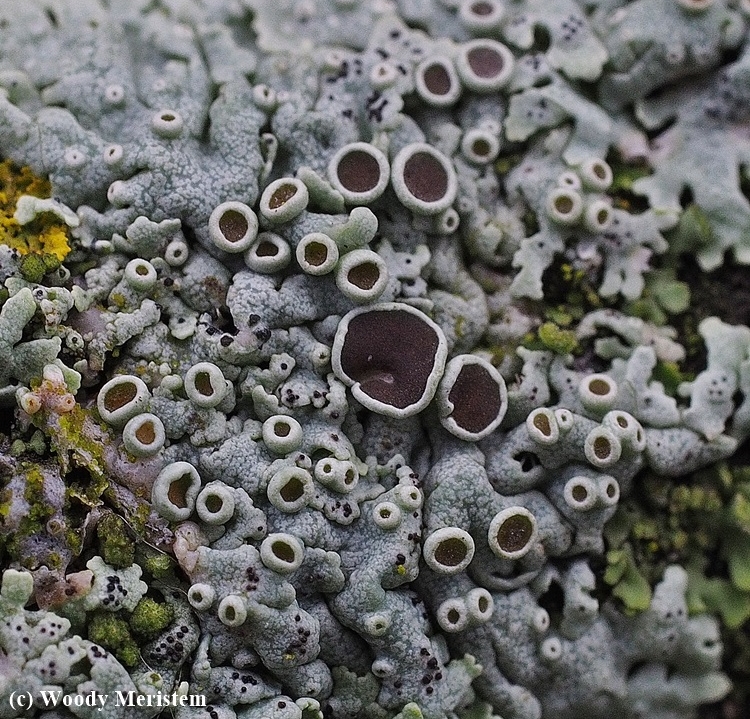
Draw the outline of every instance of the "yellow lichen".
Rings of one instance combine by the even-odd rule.
[[[29,167],[19,168],[7,159],[0,164],[0,244],[5,244],[25,255],[31,253],[43,255],[47,254],[52,255],[61,261],[68,255],[71,249],[68,240],[67,226],[51,213],[45,213],[26,225],[20,225],[14,217],[17,199],[23,195],[32,195],[44,199],[51,195],[51,187],[49,181],[35,176]]]

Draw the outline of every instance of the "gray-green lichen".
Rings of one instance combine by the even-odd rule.
[[[690,296],[690,253],[703,271],[748,262],[748,5],[744,0],[495,0],[104,2],[98,0],[0,1],[0,156],[4,159],[0,237],[48,233],[44,217],[65,223],[43,241],[0,245],[0,401],[8,418],[0,428],[0,718],[24,714],[8,702],[13,691],[187,693],[205,695],[209,706],[175,708],[176,719],[539,719],[585,717],[684,719],[728,694],[719,629],[748,622],[747,487],[730,481],[706,493],[686,486],[686,476],[721,469],[750,435],[750,329],[702,311],[700,292]],[[15,194],[21,184],[41,193],[31,171],[50,182],[51,198]],[[151,718],[155,707],[129,707],[114,716]],[[695,538],[686,537],[686,515],[703,510]],[[662,492],[652,505],[638,499],[645,486]],[[727,567],[713,567],[701,552],[718,552]],[[63,716],[37,702],[34,716]],[[71,706],[65,715],[93,716],[89,708]]]

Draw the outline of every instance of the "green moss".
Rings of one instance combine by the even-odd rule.
[[[730,517],[744,533],[750,534],[750,501],[743,491],[744,487],[742,487],[734,496],[730,505],[729,510]]]
[[[637,480],[638,485],[631,499],[621,505],[612,521],[604,528],[608,549],[629,549],[639,570],[651,585],[658,581],[668,563],[689,564],[696,556],[704,561],[706,553],[718,550],[727,529],[729,495],[733,492],[726,484],[727,465],[719,465],[695,474],[691,483],[678,484],[652,473],[647,473]]]
[[[37,502],[30,507],[28,515],[26,519],[38,525],[43,522],[51,516],[53,512],[52,508],[42,502]]]
[[[630,161],[626,164],[621,159],[609,157],[607,158],[611,165],[613,172],[613,180],[611,190],[614,193],[631,193],[633,184],[636,180],[650,175],[651,171],[646,164],[639,165]]]
[[[650,473],[638,477],[631,497],[620,504],[614,517],[605,527],[607,565],[602,577],[604,586],[630,610],[636,610],[644,605],[646,593],[660,579],[667,564],[680,564],[688,570],[687,603],[691,614],[710,612],[720,618],[726,648],[726,669],[736,681],[735,695],[742,701],[750,694],[750,665],[743,667],[743,662],[750,658],[750,518],[750,467],[733,467],[726,463],[719,463],[683,479],[681,483]]]
[[[41,431],[37,430],[26,444],[28,450],[32,451],[39,456],[43,456],[47,452],[47,447],[44,435]]]
[[[23,257],[20,264],[20,271],[23,278],[27,281],[33,283],[41,283],[45,275],[60,266],[60,260],[54,255],[50,253],[30,253]]]
[[[680,314],[688,309],[690,302],[690,291],[688,285],[683,282],[659,275],[657,275],[657,280],[651,285],[651,290],[662,308],[669,314]]]
[[[113,653],[120,662],[128,668],[132,668],[137,664],[139,657],[138,645],[132,637],[128,623],[117,615],[106,612],[97,612],[90,616],[88,626],[88,639]]]
[[[574,320],[575,319],[571,313],[564,308],[560,307],[552,308],[545,310],[545,317],[546,319],[562,328],[570,327]]]
[[[599,283],[599,279],[594,272],[590,274],[580,268],[576,267],[558,256],[543,274],[544,302],[539,311],[546,320],[554,324],[562,331],[568,331],[590,311],[616,305],[616,298],[603,298],[598,295],[596,287]],[[570,345],[570,339],[565,340]]]
[[[84,408],[77,404],[72,411],[58,416],[55,425],[47,423],[43,416],[33,415],[34,420],[42,431],[46,433],[54,450],[66,465],[71,465],[82,470],[74,472],[67,477],[68,493],[88,506],[97,506],[101,504],[101,495],[109,485],[104,457],[104,445],[112,440],[111,433],[100,425],[93,417],[93,410]]]
[[[726,537],[722,548],[724,556],[726,557],[728,570],[731,582],[734,587],[747,595],[750,601],[750,536],[744,533],[738,532],[730,535]]]
[[[151,509],[150,505],[145,502],[138,506],[129,519],[138,532],[143,532],[147,521],[150,515]]]
[[[123,309],[126,307],[127,303],[125,296],[120,293],[111,293],[108,299],[114,305],[119,309]]]
[[[538,330],[538,337],[545,349],[555,352],[557,354],[566,355],[574,352],[579,348],[576,336],[573,331],[563,329],[551,322],[545,322]]]
[[[171,574],[175,566],[174,560],[168,555],[147,546],[144,546],[139,549],[139,562],[145,571],[153,577],[157,579],[165,578]]]
[[[676,279],[676,272],[674,266],[669,268],[652,270],[645,276],[645,286],[641,295],[638,299],[628,304],[625,309],[626,313],[661,326],[667,324],[672,316],[679,315],[687,311],[690,304],[690,289],[687,283]]]
[[[684,382],[690,381],[695,378],[692,374],[686,373],[681,371],[678,364],[674,362],[668,362],[658,361],[654,369],[652,377],[655,380],[661,382],[664,386],[666,393],[672,396],[676,395],[679,385]]]
[[[151,505],[146,499],[138,497],[130,497],[127,501],[123,501],[121,497],[109,487],[102,493],[102,498],[109,506],[113,508],[122,519],[130,526],[131,530],[138,537],[142,536],[145,531],[146,524],[151,513]]]
[[[670,246],[670,254],[675,255],[684,252],[692,252],[713,244],[715,240],[711,224],[703,210],[697,204],[691,204],[681,213],[678,225],[667,236]]]
[[[22,469],[26,474],[26,480],[24,494],[24,498],[29,502],[39,501],[40,495],[44,489],[44,476],[39,466],[27,463],[22,463]]]
[[[494,164],[494,168],[497,173],[502,176],[507,174],[524,159],[524,154],[519,152],[520,153],[516,153],[505,155],[500,155],[496,160]]]
[[[0,524],[9,515],[10,511],[10,493],[8,490],[4,490],[0,495]],[[0,541],[2,541],[4,533],[0,532]]]
[[[46,522],[55,512],[55,508],[48,504],[45,498],[45,472],[50,472],[54,469],[38,463],[26,462],[19,462],[16,470],[25,476],[23,499],[27,505],[24,513],[13,532],[2,532],[5,548],[10,556],[28,569],[36,569],[41,562],[49,563],[49,556],[26,556],[25,541],[30,536],[46,534]],[[11,492],[6,490],[2,495],[3,509],[0,513],[0,517],[9,515],[11,504],[14,500]]]
[[[43,524],[55,511],[46,503],[44,489],[44,473],[38,464],[22,463],[21,468],[26,476],[24,492],[24,498],[28,504],[27,513],[22,520],[16,536],[25,537],[41,532]]]
[[[74,554],[77,555],[81,552],[83,544],[81,533],[72,528],[67,528],[65,534],[65,538],[67,546],[70,547]]]
[[[612,595],[621,601],[626,612],[631,613],[648,609],[652,595],[651,587],[648,581],[640,572],[635,563],[630,547],[626,545],[623,549],[609,551],[606,556],[607,566],[603,580],[612,587]]]
[[[35,557],[27,556],[23,556],[20,560],[21,567],[29,571],[33,571],[39,567],[39,561]],[[18,556],[18,551],[17,548],[15,553],[11,547],[11,556]]]
[[[550,351],[564,356],[573,353],[578,353],[580,349],[577,338],[573,330],[564,329],[553,322],[549,321],[544,323],[538,328],[536,332],[529,332],[522,339],[522,345],[528,349],[533,350]]]
[[[688,590],[689,607],[690,611],[710,612],[719,616],[726,628],[733,630],[737,629],[750,620],[750,594],[735,587],[730,583],[718,577],[708,578],[702,571],[694,570],[689,575],[690,580]]]
[[[129,534],[128,526],[120,517],[112,513],[104,516],[97,525],[97,535],[101,554],[105,562],[116,568],[126,568],[134,563],[135,555],[135,545]]]
[[[424,719],[424,716],[418,704],[414,702],[410,702],[403,707],[403,709],[392,719]]]
[[[159,603],[148,597],[143,597],[136,606],[129,620],[131,630],[141,639],[147,641],[153,639],[165,629],[167,628],[174,618],[174,612],[171,606],[165,603]]]

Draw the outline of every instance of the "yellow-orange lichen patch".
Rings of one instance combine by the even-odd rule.
[[[18,198],[24,195],[32,195],[44,199],[51,195],[51,187],[48,180],[37,177],[29,167],[18,167],[9,160],[0,162],[0,244],[5,244],[25,255],[30,253],[52,255],[61,261],[67,256],[71,249],[69,244],[67,227],[53,213],[44,213],[26,225],[21,225],[14,217]]]

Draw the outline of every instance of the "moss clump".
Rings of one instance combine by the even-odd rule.
[[[175,561],[168,555],[158,551],[146,545],[140,545],[139,552],[138,563],[143,567],[144,571],[156,579],[165,579],[171,575],[175,567]]]
[[[582,351],[575,336],[574,327],[589,312],[604,308],[618,306],[617,298],[603,298],[598,293],[596,287],[599,282],[598,271],[591,268],[578,267],[561,257],[556,257],[552,264],[543,273],[544,301],[538,308],[540,315],[545,321],[531,340],[533,347],[524,340],[524,345],[532,349],[547,349],[564,354],[572,352],[578,353]]]
[[[654,369],[653,375],[653,379],[662,383],[667,394],[671,396],[676,396],[680,385],[684,382],[689,382],[695,380],[695,374],[682,371],[679,365],[675,362],[666,362],[658,361]]]
[[[674,562],[692,566],[699,558],[705,563],[709,554],[720,552],[732,524],[729,511],[732,500],[732,474],[724,463],[697,473],[691,483],[677,484],[670,480],[649,472],[637,480],[638,486],[630,499],[622,503],[614,517],[605,527],[605,537],[609,551],[627,551],[632,555],[635,569],[651,586],[658,581],[667,565]],[[621,561],[620,554],[614,553],[611,560]],[[617,577],[617,572],[613,569],[609,578]],[[616,582],[608,582],[616,587]]]
[[[648,609],[652,595],[651,586],[638,570],[629,546],[625,545],[622,549],[611,550],[606,554],[607,566],[603,579],[605,583],[612,586],[612,595],[621,601],[626,612],[633,613]]]
[[[152,640],[168,627],[174,618],[174,612],[170,604],[159,603],[148,597],[143,597],[136,606],[131,615],[129,622],[132,632],[144,641]]]
[[[20,225],[14,216],[17,199],[23,195],[31,195],[41,198],[48,198],[51,194],[51,186],[47,180],[35,176],[29,167],[19,168],[7,159],[0,164],[0,243],[5,244],[25,255],[38,257],[28,264],[25,272],[22,268],[23,277],[34,282],[40,281],[26,277],[26,272],[34,272],[35,277],[47,262],[62,261],[70,252],[67,228],[59,219],[50,213],[45,213],[26,225]],[[43,259],[48,255],[52,257],[47,260]],[[51,270],[46,268],[45,273]]]
[[[30,253],[23,257],[20,264],[20,271],[23,278],[27,281],[33,283],[41,283],[46,274],[60,267],[60,261],[55,254],[48,253]]]
[[[26,446],[23,440],[17,439],[11,445],[9,454],[13,457],[19,457],[23,455],[26,450]]]
[[[117,514],[108,514],[101,519],[97,525],[97,536],[101,555],[106,563],[116,568],[125,568],[131,566],[135,559],[135,545],[129,534],[128,526]]]
[[[58,570],[63,568],[63,561],[61,555],[57,552],[50,552],[47,556],[47,565],[49,569]]]
[[[133,638],[127,622],[115,614],[104,612],[97,612],[90,617],[88,627],[88,639],[114,654],[119,661],[126,667],[131,668],[137,664],[139,659],[139,652],[138,645]]]
[[[713,244],[716,240],[710,221],[705,213],[698,205],[691,203],[681,213],[677,226],[667,235],[670,245],[670,253],[674,256],[683,252],[692,254]]]
[[[639,298],[627,304],[625,308],[626,313],[661,326],[667,324],[676,315],[680,315],[687,311],[690,305],[690,288],[688,284],[676,278],[676,271],[674,267],[649,271],[645,278],[645,286]]]
[[[688,570],[687,600],[689,611],[694,614],[707,612],[720,616],[726,647],[726,669],[735,679],[735,696],[743,699],[750,696],[750,532],[750,467],[733,467],[724,462],[695,473],[681,484],[649,472],[638,479],[632,497],[621,504],[612,520],[605,527],[607,565],[603,575],[604,584],[610,587],[609,592],[621,601],[626,611],[638,611],[647,606],[646,598],[668,564],[680,564]]]
[[[642,202],[642,197],[633,194],[632,190],[634,182],[643,177],[649,176],[652,172],[650,168],[645,163],[639,163],[630,159],[626,162],[617,153],[612,153],[606,158],[613,171],[613,181],[610,190],[613,195],[620,201],[620,204],[629,203],[635,200]]]
[[[71,549],[72,553],[76,556],[80,554],[83,548],[83,533],[81,529],[67,528],[65,532],[65,541],[67,546]]]
[[[41,431],[37,430],[33,434],[29,440],[25,441],[19,438],[14,440],[11,445],[9,452],[12,457],[21,457],[28,452],[32,452],[41,457],[45,455],[47,451],[47,447],[44,435]]]
[[[575,333],[571,330],[566,330],[561,328],[552,322],[546,322],[538,328],[538,337],[545,349],[549,350],[557,354],[566,355],[575,352],[579,348]]]

